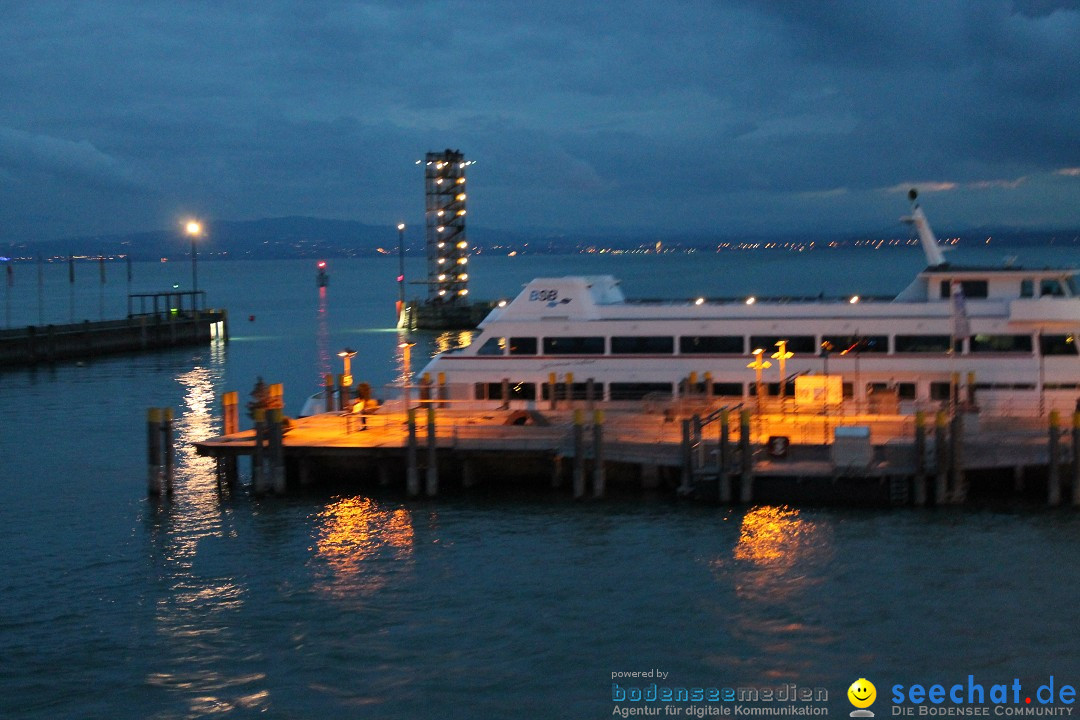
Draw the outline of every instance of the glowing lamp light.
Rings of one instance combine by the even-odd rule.
[[[855,304],[859,302],[861,298],[857,295],[850,297],[849,303],[851,304]]]
[[[441,296],[445,295],[446,294],[446,290],[444,289],[440,289],[438,294]]]
[[[747,305],[751,305],[755,304],[756,300],[755,296],[751,296],[746,299],[745,304]]]
[[[700,305],[704,304],[705,300],[703,297],[700,297],[695,300],[695,305],[701,306]]]
[[[465,281],[468,279],[468,274],[462,274],[458,275],[458,280]]]
[[[399,231],[403,231],[405,228],[406,227],[404,223],[400,223],[396,226]]]
[[[466,210],[462,209],[456,212],[458,216],[462,216],[466,215]]]
[[[189,235],[195,237],[199,236],[202,232],[202,228],[201,223],[193,220],[187,222],[185,226],[185,232]]]
[[[466,200],[467,196],[465,193],[458,193],[460,194],[456,195],[456,200],[461,201],[462,201]]]
[[[456,247],[460,249],[464,249],[467,248],[467,242],[465,241],[460,241],[457,245]]]
[[[460,258],[458,258],[457,263],[460,264],[466,264],[468,261],[468,259],[464,257]]]
[[[439,242],[437,245],[438,248],[444,248],[445,246],[445,242]]]
[[[506,306],[508,301],[504,300],[500,300],[497,305],[501,308]]]
[[[443,232],[445,229],[445,227],[440,225],[440,226],[437,227],[437,232]]]
[[[465,178],[463,177],[457,179],[457,184],[462,184],[465,182]]]
[[[463,289],[459,291],[459,295],[461,295],[463,296],[468,294],[468,289]]]
[[[446,262],[446,258],[441,257],[437,259],[439,264],[443,264]]]
[[[398,275],[397,278],[397,282],[403,282],[404,280],[404,275]]]
[[[442,217],[445,213],[445,211],[444,210],[440,210],[436,213],[438,217]]]
[[[441,274],[437,276],[439,281],[443,281],[446,279],[446,275],[445,274]]]
[[[326,261],[319,261],[316,266],[320,269],[325,269],[326,265]]]

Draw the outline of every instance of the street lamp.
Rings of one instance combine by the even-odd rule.
[[[343,359],[344,371],[341,383],[343,387],[351,387],[353,380],[351,373],[351,360],[358,353],[350,348],[345,348],[336,354]]]
[[[197,259],[196,240],[201,236],[203,229],[200,222],[193,220],[189,220],[185,226],[185,232],[190,238],[191,243],[192,269],[193,291],[197,292]]]
[[[405,304],[405,293],[404,284],[405,280],[404,257],[404,232],[406,227],[404,223],[397,224],[398,236],[399,275],[397,279],[399,292],[399,297],[397,310],[399,327],[401,325]]]
[[[763,370],[770,368],[772,363],[767,360],[764,360],[762,356],[764,351],[762,348],[756,348],[752,353],[754,360],[746,367],[755,369],[755,393],[758,413],[760,414],[762,405],[762,393],[763,389],[762,374]]]
[[[412,373],[411,368],[411,350],[415,343],[406,340],[399,343],[398,347],[402,350],[403,356],[403,368],[402,383],[404,391],[405,408],[409,407],[410,397],[411,377]]]
[[[781,409],[786,411],[786,381],[785,368],[786,360],[794,355],[787,350],[787,340],[780,340],[775,343],[779,350],[771,355],[771,357],[778,360],[780,380],[780,387]]]

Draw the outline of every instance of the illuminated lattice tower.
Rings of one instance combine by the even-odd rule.
[[[448,149],[442,152],[428,152],[425,159],[426,239],[428,302],[450,304],[467,303],[469,246],[465,230],[466,202],[465,169],[472,162],[466,162],[462,153]]]

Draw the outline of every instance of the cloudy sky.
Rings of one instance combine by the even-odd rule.
[[[903,190],[917,184],[935,226],[1080,226],[1080,0],[790,0],[568,0],[374,1],[264,0],[232,2],[38,0],[0,3],[0,242],[171,227],[188,214],[219,220],[304,215],[390,224],[422,218],[422,174],[413,162],[430,149],[458,148],[475,161],[469,174],[471,222],[493,228],[747,233],[892,228],[906,207]]]

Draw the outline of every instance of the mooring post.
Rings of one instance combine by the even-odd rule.
[[[439,404],[439,408],[445,408],[448,400],[449,396],[445,372],[439,372],[437,375],[438,388]]]
[[[563,456],[556,452],[552,458],[552,465],[551,488],[560,488],[562,484],[562,462]]]
[[[437,441],[435,414],[435,407],[427,406],[427,457],[426,478],[426,493],[428,497],[433,497],[437,495],[438,491]]]
[[[552,372],[548,374],[549,410],[555,411],[557,407],[557,400],[556,396],[557,390],[556,385],[557,381],[557,377],[556,373]]]
[[[262,408],[253,410],[254,430],[254,438],[252,458],[252,486],[256,494],[262,494],[265,490],[265,458],[264,443],[266,439],[266,410]]]
[[[595,386],[594,379],[590,377],[586,380],[585,387],[586,410],[589,412],[593,412],[596,410],[595,405],[595,399],[594,395],[595,391]]]
[[[593,497],[598,498],[603,497],[605,492],[606,473],[603,446],[603,430],[604,414],[602,410],[595,410],[593,414]]]
[[[567,407],[573,407],[573,387],[574,377],[573,373],[566,373],[564,377],[564,389],[563,396],[566,401]]]
[[[946,438],[947,432],[947,414],[943,411],[938,411],[935,417],[935,450],[936,456],[935,505],[944,505],[947,501],[949,457],[949,451]]]
[[[175,459],[174,452],[174,420],[172,408],[164,408],[162,415],[162,444],[164,475],[164,483],[165,493],[171,496],[173,492]]]
[[[950,495],[951,503],[962,503],[966,500],[967,490],[966,474],[964,469],[965,459],[963,451],[964,428],[963,419],[963,413],[957,409],[953,415],[950,432],[950,449],[952,472],[952,487]]]
[[[408,435],[406,453],[406,483],[408,496],[417,497],[420,491],[417,461],[417,437],[415,408],[407,408],[407,417]]]
[[[147,416],[148,484],[147,488],[149,496],[160,496],[162,492],[163,469],[161,441],[161,410],[157,408],[148,408]]]
[[[334,394],[334,385],[333,376],[328,373],[324,375],[324,401],[325,412],[329,413],[334,411],[335,407]]]
[[[509,378],[503,377],[501,383],[501,398],[502,402],[499,409],[508,410],[510,406],[510,383]]]
[[[698,469],[704,469],[705,465],[705,445],[703,435],[703,428],[701,416],[695,413],[692,417],[692,447],[695,448],[694,467]]]
[[[475,484],[475,479],[472,458],[467,455],[463,455],[460,460],[462,484],[463,488],[472,488]]]
[[[1080,506],[1080,411],[1073,413],[1072,434],[1072,502],[1073,506]]]
[[[681,481],[677,491],[681,495],[686,495],[690,493],[693,470],[693,458],[691,440],[691,419],[683,419],[681,422],[681,445],[680,449]]]
[[[270,476],[270,484],[276,494],[283,495],[286,490],[286,479],[284,463],[283,442],[283,435],[284,417],[282,408],[274,408],[269,410],[267,427],[268,431]]]
[[[1048,468],[1048,492],[1047,501],[1049,506],[1055,507],[1061,504],[1061,483],[1059,462],[1060,448],[1060,415],[1057,410],[1053,410],[1049,413],[1048,444],[1047,452]]]
[[[428,404],[431,399],[431,385],[432,385],[430,373],[426,372],[422,374],[420,381],[420,388],[419,392],[421,404]]]
[[[697,378],[697,371],[691,371],[688,376],[685,388],[685,396],[690,397],[696,394]]]
[[[224,393],[223,400],[224,411],[223,416],[225,436],[239,433],[239,397],[236,391]],[[238,462],[236,454],[231,454],[223,458],[219,458],[219,466],[223,472],[226,483],[231,485],[235,483],[238,475]]]
[[[914,486],[915,504],[920,507],[925,506],[927,501],[926,470],[926,423],[925,414],[921,409],[915,413],[914,462]]]
[[[585,493],[585,462],[584,439],[584,419],[582,410],[576,409],[573,415],[573,440],[574,450],[573,473],[573,494],[575,499],[582,498]]]
[[[740,501],[745,504],[752,500],[753,492],[753,458],[751,450],[750,433],[750,410],[740,410],[740,439],[741,473]]]
[[[718,466],[719,500],[723,503],[730,503],[732,494],[730,470],[730,419],[727,407],[720,410],[719,431],[719,441]]]

